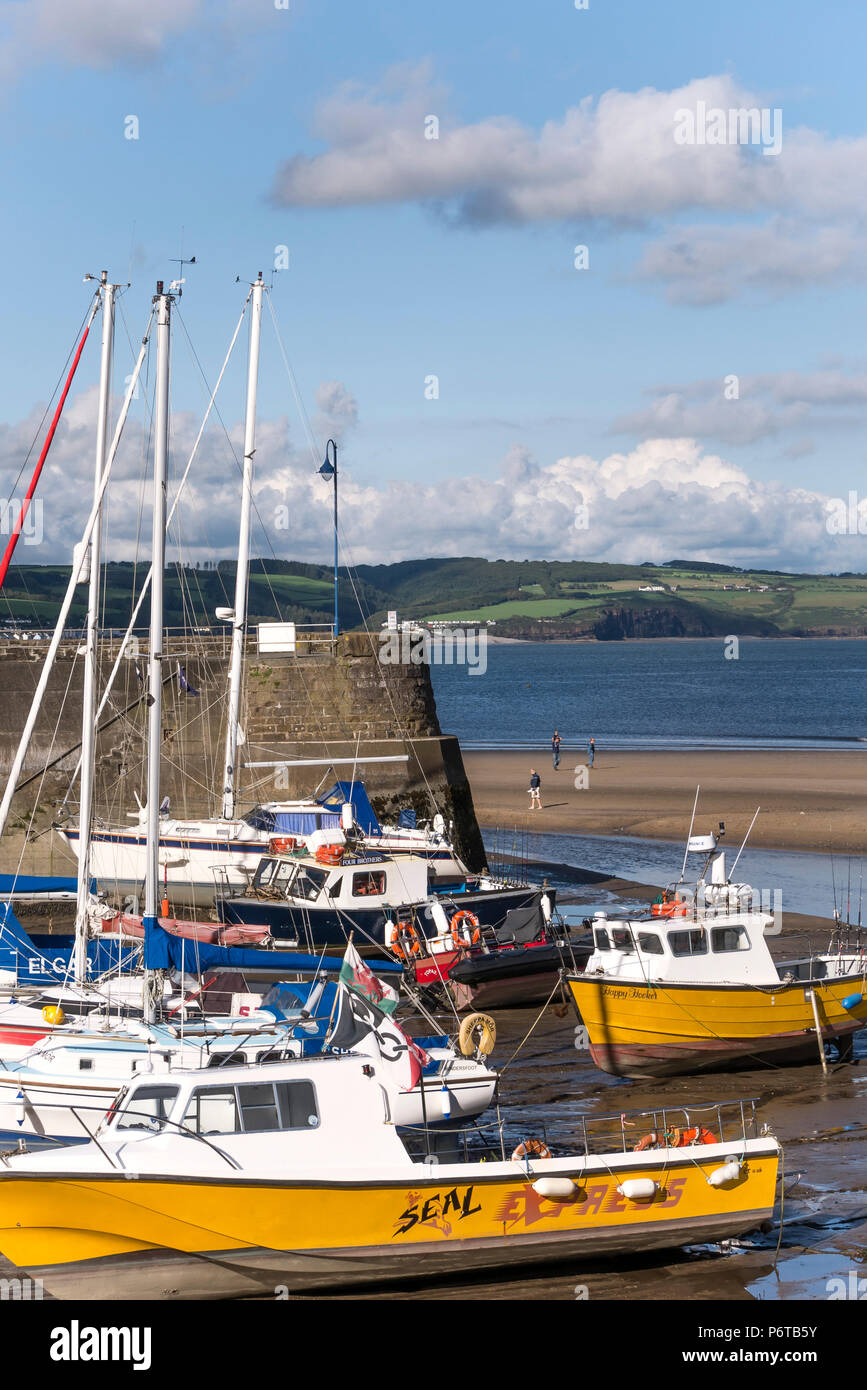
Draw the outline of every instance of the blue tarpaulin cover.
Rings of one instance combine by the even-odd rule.
[[[404,808],[399,812],[398,823],[399,828],[408,829],[416,829],[416,811],[412,808]]]
[[[77,893],[77,879],[73,877],[39,876],[0,874],[0,896],[14,893],[21,894],[57,892]],[[91,890],[96,892],[96,879],[91,879]]]
[[[0,970],[15,972],[20,982],[55,983],[71,976],[71,960],[75,939],[70,936],[40,936],[34,941],[23,928],[9,904],[0,904]],[[129,947],[117,942],[95,940],[87,943],[87,955],[90,979],[112,971],[130,971],[140,959],[138,946]]]
[[[371,805],[363,783],[357,782],[338,781],[330,791],[318,799],[322,806],[337,811],[338,817],[343,804],[349,803],[353,805],[355,822],[366,835],[381,835],[381,827]]]
[[[343,963],[342,956],[323,956],[298,954],[282,950],[270,950],[247,947],[224,947],[177,937],[146,921],[144,962],[148,969],[173,969],[197,975],[207,970],[219,967],[233,970],[306,971],[313,972],[318,970],[339,973]],[[375,961],[376,973],[391,974],[403,971],[400,962]]]

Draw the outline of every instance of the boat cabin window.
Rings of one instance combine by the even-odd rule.
[[[260,862],[253,879],[253,887],[266,887],[271,883],[277,866],[277,861],[273,859],[267,859]]]
[[[236,1133],[257,1133],[314,1128],[320,1124],[314,1086],[310,1081],[299,1080],[290,1082],[261,1082],[244,1084],[236,1087],[200,1087],[194,1091],[184,1117],[185,1126],[205,1136]]]
[[[127,1100],[127,1107],[121,1113],[116,1122],[116,1130],[139,1129],[159,1129],[167,1117],[178,1094],[178,1085],[152,1085],[139,1087]]]
[[[750,949],[750,942],[745,927],[739,925],[711,928],[711,947],[714,953],[725,953]]]
[[[648,954],[664,954],[664,948],[659,936],[655,933],[647,932],[641,932],[638,936],[638,946],[641,951]]]
[[[311,866],[307,866],[299,870],[297,877],[293,885],[293,894],[308,901],[312,901],[318,898],[322,888],[328,877],[328,872]]]
[[[614,948],[629,952],[634,951],[635,945],[631,931],[627,928],[612,928],[612,937]]]
[[[602,951],[606,951],[610,949],[610,940],[607,930],[602,928],[598,928],[594,930],[594,942],[596,950]]]
[[[238,1130],[237,1109],[234,1087],[200,1087],[194,1091],[183,1119],[184,1126],[206,1136],[220,1134],[234,1133]]]
[[[352,877],[352,896],[380,895],[385,892],[386,875],[384,870],[378,871],[354,873]]]
[[[677,931],[668,932],[668,943],[673,956],[680,957],[706,954],[708,949],[706,933],[701,928]]]

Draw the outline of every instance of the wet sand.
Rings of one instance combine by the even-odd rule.
[[[518,824],[537,831],[577,834],[616,834],[683,841],[688,831],[697,783],[701,788],[695,833],[706,833],[721,820],[726,821],[728,845],[739,844],[758,805],[761,809],[749,843],[770,848],[858,853],[867,852],[867,751],[773,751],[599,752],[585,789],[575,789],[576,768],[585,764],[584,752],[562,752],[560,770],[554,772],[548,748],[538,752],[465,751],[463,756],[480,825],[509,828]],[[530,812],[527,788],[531,766],[540,774],[542,810]]]

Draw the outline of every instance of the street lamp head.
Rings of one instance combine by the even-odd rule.
[[[331,462],[326,459],[326,460],[318,471],[320,475],[328,479],[332,477],[336,471]]]

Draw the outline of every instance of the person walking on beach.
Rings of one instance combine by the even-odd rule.
[[[591,736],[588,742],[588,759],[589,767],[593,768],[595,757],[595,739]]]
[[[528,789],[530,797],[530,810],[537,809],[542,809],[540,796],[541,780],[539,774],[535,769],[531,769],[529,787]]]
[[[555,771],[558,770],[560,763],[560,746],[561,740],[558,731],[555,730],[551,742],[553,767]]]

